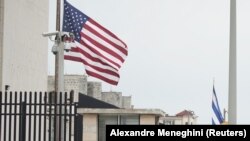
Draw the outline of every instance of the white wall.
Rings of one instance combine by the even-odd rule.
[[[156,116],[154,115],[140,115],[140,125],[155,125],[155,120]]]
[[[6,85],[10,85],[10,90],[15,91],[47,91],[47,60],[48,56],[47,52],[48,48],[48,39],[41,36],[42,33],[48,31],[48,4],[48,0],[4,0],[4,9],[3,16],[4,14],[3,27],[3,40],[2,49],[2,89]]]

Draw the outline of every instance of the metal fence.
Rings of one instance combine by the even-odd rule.
[[[74,141],[78,140],[73,136],[78,134],[74,128],[76,121],[76,112],[77,106],[75,102],[73,102],[73,93],[68,94],[66,93],[61,93],[33,92],[0,92],[0,140],[3,141]]]

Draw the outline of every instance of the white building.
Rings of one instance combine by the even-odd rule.
[[[49,5],[48,0],[0,0],[0,86],[1,90],[7,89],[11,91],[47,91],[47,77],[48,39],[41,36],[41,34],[46,31],[48,31],[48,10]]]
[[[198,116],[195,115],[193,111],[187,110],[183,110],[183,111],[178,113],[174,116],[165,115],[165,116],[160,118],[160,124],[169,125],[190,125],[197,124],[197,120]]]

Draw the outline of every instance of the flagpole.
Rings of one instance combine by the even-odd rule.
[[[61,41],[60,37],[57,37],[59,38],[58,51],[55,55],[55,92],[63,92],[64,90],[64,50],[63,43]],[[56,30],[59,31],[59,36],[60,36],[61,26],[61,22],[60,24],[61,18],[61,0],[57,0],[57,4],[56,21]]]
[[[64,43],[63,43],[61,38],[62,34],[61,29],[61,4],[62,4],[61,0],[57,0],[56,19],[56,30],[60,32],[58,33],[57,37],[58,43],[57,52],[55,55],[55,97],[57,97],[57,104],[61,103],[60,102],[59,94],[64,92]],[[57,125],[54,134],[56,141],[59,141],[64,140],[63,129],[64,127],[59,125],[63,125],[64,119],[64,118],[61,119],[61,123],[58,116],[56,122]],[[64,96],[62,96],[62,101],[64,101]],[[61,110],[64,111],[64,109]],[[61,132],[63,133],[58,133]],[[60,128],[62,129],[59,129]]]
[[[236,41],[236,0],[231,0],[230,3],[230,41],[229,60],[229,87],[228,106],[228,120],[229,124],[236,124],[237,122],[237,70],[237,66]]]

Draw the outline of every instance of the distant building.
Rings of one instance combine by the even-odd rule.
[[[87,94],[87,90],[88,86],[87,77],[86,75],[64,75],[64,90],[65,92],[69,92],[73,90],[75,92],[73,93],[78,93]],[[48,86],[46,87],[48,87],[48,91],[54,91],[55,89],[55,85],[54,76],[48,76],[48,84],[47,82]]]
[[[92,97],[103,101],[116,106],[120,108],[131,108],[131,96],[122,96],[122,93],[120,92],[102,92],[102,87],[101,82],[88,82],[87,80],[87,76],[83,75],[65,75],[64,78],[64,90],[67,92],[74,91],[75,94],[81,93]],[[48,91],[54,91],[54,76],[48,76]]]
[[[82,124],[78,124],[79,128],[82,131],[80,136],[81,136],[79,141],[105,141],[106,139],[106,126],[107,124],[112,125],[132,125],[130,124],[137,125],[155,125],[159,124],[159,119],[165,114],[162,110],[158,109],[131,109],[133,108],[128,109],[120,108],[116,106],[97,99],[86,95],[80,94],[79,99],[79,104],[78,109],[77,111],[81,118],[77,121],[79,122],[77,123],[82,122]]]
[[[66,92],[74,91],[76,96],[79,94],[77,111],[78,115],[77,122],[76,126],[78,131],[80,131],[80,135],[76,135],[79,141],[105,141],[106,139],[105,135],[106,129],[106,124],[119,125],[127,125],[131,124],[136,125],[142,125],[146,124],[150,125],[166,124],[164,125],[187,124],[196,124],[196,120],[197,118],[192,111],[185,110],[179,113],[174,116],[166,116],[165,112],[159,109],[136,109],[131,106],[131,96],[123,96],[121,92],[102,92],[102,86],[100,82],[88,82],[86,75],[64,75],[64,87]],[[48,80],[48,91],[54,91],[54,77],[49,75]]]
[[[177,115],[173,116],[166,115],[160,118],[160,124],[169,125],[190,125],[197,124],[197,120],[198,116],[195,115],[193,111],[187,110],[185,110],[181,112],[176,114]]]
[[[49,1],[47,0],[38,1],[30,0],[15,1],[11,0],[0,0],[0,90],[19,91],[46,91],[47,89],[48,47],[48,39],[43,37],[42,38],[42,33],[48,31],[48,23]]]
[[[79,115],[77,119],[77,130],[80,131],[80,135],[76,135],[79,141],[106,141],[106,124],[121,125],[127,125],[131,124],[136,125],[150,124],[152,125],[159,124],[159,118],[165,115],[165,114],[162,110],[158,109],[134,109],[131,105],[131,96],[122,96],[122,92],[102,92],[102,86],[100,82],[88,82],[86,76],[82,75],[64,75],[64,87],[66,92],[74,91],[75,95],[79,94],[78,103],[78,107],[77,112]],[[54,77],[49,75],[48,80],[48,91],[54,91]]]

